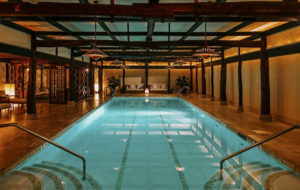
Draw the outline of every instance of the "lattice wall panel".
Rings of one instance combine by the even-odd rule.
[[[11,83],[14,83],[15,85],[15,97],[18,98],[23,98],[25,97],[24,92],[24,68],[22,64],[9,64],[8,68],[9,70],[8,75],[9,73],[9,78],[8,76],[9,81],[7,82]]]
[[[50,90],[49,103],[52,104],[65,104],[67,103],[66,82],[66,68],[63,66],[52,66],[50,69]]]
[[[75,96],[75,100],[78,101],[88,97],[90,93],[89,88],[88,70],[87,67],[78,67],[74,70],[76,70],[75,87],[76,87]]]

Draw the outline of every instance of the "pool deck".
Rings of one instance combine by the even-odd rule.
[[[7,123],[16,123],[45,137],[49,138],[53,138],[71,124],[96,107],[103,103],[93,98],[88,99],[75,103],[70,103],[66,105],[56,105],[45,103],[37,103],[37,110],[38,120],[26,120],[26,108],[16,107],[12,111],[6,110],[1,110],[0,120],[0,124]],[[12,127],[7,128],[2,128],[0,134],[0,176],[15,166],[30,155],[27,154],[33,153],[37,147],[43,143],[43,141],[20,130]]]
[[[13,111],[2,111],[0,117],[0,123],[16,122],[21,125],[43,136],[50,138],[54,137],[75,121],[96,107],[104,103],[93,98],[90,98],[75,104],[61,105],[50,105],[47,103],[38,103],[37,108],[38,120],[25,120],[26,109],[19,107],[15,107]],[[287,128],[292,126],[278,121],[268,122],[260,120],[258,115],[248,112],[241,113],[237,112],[237,107],[229,105],[220,105],[220,101],[212,101],[208,98],[203,98],[199,95],[192,94],[190,98],[183,98],[217,118],[224,123],[231,129],[236,132],[241,134],[250,141],[258,141]],[[0,133],[0,155],[4,155],[0,157],[0,176],[2,175],[33,152],[37,147],[44,142],[19,130],[14,128],[3,128]],[[300,172],[300,130],[295,130],[265,144],[262,148],[270,154],[298,172]],[[123,96],[144,96],[144,94],[127,94]],[[152,94],[149,96],[170,96],[165,94]]]

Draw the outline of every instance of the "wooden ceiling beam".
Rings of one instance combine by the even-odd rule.
[[[208,23],[209,22],[243,22],[250,21],[265,22],[265,20],[261,21],[254,17],[207,17],[209,18],[205,18]],[[61,22],[93,22],[95,18],[91,17],[57,17],[53,16],[51,17],[44,17],[49,20],[53,20]],[[174,18],[170,19],[164,19],[164,22],[195,22],[195,16],[175,16]],[[114,22],[145,22],[145,18],[133,17],[121,17],[115,16],[114,18]],[[36,17],[12,17],[8,16],[10,17],[4,17],[4,20],[9,21],[41,21]],[[111,18],[107,16],[99,16],[98,19],[103,21],[106,22],[111,22]],[[199,20],[203,20],[204,18],[204,17],[199,16]],[[155,19],[157,23],[158,22],[162,20],[161,19]]]
[[[73,32],[69,33],[65,32],[49,31],[43,31],[41,32],[35,32],[36,36],[43,35],[47,35],[66,36],[93,36],[96,34],[93,32]],[[257,36],[263,34],[263,32],[230,32],[232,33],[224,32],[207,32],[206,35],[209,36],[251,36],[249,35]],[[128,34],[131,36],[146,36],[148,32],[111,32],[110,30],[110,34],[114,36],[127,36]],[[183,36],[187,34],[187,32],[153,32],[152,36],[169,36],[167,35],[174,36]],[[188,35],[189,36],[203,36],[206,34],[203,32],[193,32]],[[103,36],[107,35],[107,32],[97,32],[96,35],[99,36]]]
[[[96,44],[100,44],[103,46],[122,46],[135,47],[155,49],[164,46],[202,46],[206,45],[204,40],[192,41],[194,40],[188,41],[157,41],[153,42],[135,41],[130,42],[124,41],[101,40],[97,40]],[[32,43],[38,47],[74,47],[85,46],[89,44],[91,40],[52,40],[54,41],[48,40],[37,40]],[[212,41],[207,41],[207,45],[212,46],[216,46],[237,47],[261,47],[263,42],[259,41],[244,41],[222,40],[210,40]]]
[[[98,23],[102,28],[105,32],[107,36],[108,35],[112,40],[117,41],[119,40],[115,37],[115,34],[114,36],[108,27],[105,23],[105,22],[98,20]]]
[[[147,24],[147,28],[146,41],[152,41],[152,37],[154,30],[155,25],[155,21],[152,19],[150,19]]]
[[[35,16],[58,17],[94,17],[95,15],[112,16],[136,17],[152,19],[173,19],[177,15],[187,15],[213,17],[253,17],[268,21],[272,20],[277,21],[298,21],[300,14],[300,2],[239,2],[217,3],[206,2],[200,3],[184,3],[162,4],[155,4],[151,5],[147,4],[120,5],[92,4],[66,3],[40,3],[34,4],[18,2],[0,2],[0,16],[13,16],[30,17]]]
[[[195,22],[189,29],[179,40],[179,41],[183,41],[184,40],[189,36],[192,36],[190,35],[194,33],[193,32],[204,22],[197,21],[199,22]]]

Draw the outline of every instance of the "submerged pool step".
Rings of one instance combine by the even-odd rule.
[[[251,175],[246,176],[243,180],[243,189],[247,189],[251,190],[262,189],[263,185],[263,182],[266,177],[271,174],[275,172],[281,171],[283,170],[279,167],[270,167],[268,168],[262,168],[255,171],[251,172]]]
[[[72,172],[77,175],[78,178],[82,178],[82,170],[79,169],[75,167],[59,163],[51,162],[47,161],[43,161],[42,164],[45,164],[62,168],[66,168],[65,169]],[[83,183],[88,185],[91,186],[87,189],[96,190],[100,190],[102,189],[100,185],[91,175],[87,174],[87,178]]]
[[[218,172],[211,177],[209,181],[205,184],[204,189],[207,190],[238,190],[242,189],[247,190],[254,190],[263,189],[263,182],[266,177],[271,174],[278,171],[283,170],[279,167],[273,167],[269,164],[265,164],[260,162],[249,162],[238,165],[230,166],[224,169],[223,174],[223,181],[220,180],[220,172]]]
[[[23,167],[22,170],[29,172],[33,173],[32,174],[41,176],[42,179],[44,179],[43,182],[44,187],[45,187],[45,183],[47,183],[49,182],[44,180],[46,179],[42,177],[45,176],[52,181],[56,190],[65,190],[65,188],[63,184],[61,183],[62,181],[57,175],[50,171],[41,169],[40,168],[30,167]]]
[[[270,167],[272,165],[267,164],[257,163],[249,165],[242,164],[240,168],[238,169],[233,170],[229,176],[223,183],[222,189],[226,190],[235,189],[241,189],[242,183],[245,177],[248,176],[250,179],[251,177],[252,172],[258,169],[259,170],[262,168]]]
[[[0,189],[7,190],[14,189],[26,189],[41,190],[43,189],[42,180],[40,177],[33,174],[29,172],[23,171],[13,171],[8,174],[8,175],[1,179],[0,180]]]
[[[51,189],[62,190],[66,190],[64,189],[71,190],[98,190],[102,189],[99,183],[91,176],[87,174],[87,179],[83,181],[82,178],[82,170],[75,167],[66,165],[64,164],[46,161],[44,161],[39,164],[35,164],[29,167],[23,167],[21,171],[15,171],[13,172],[25,173],[25,172],[32,176],[38,179],[41,179],[40,186],[43,188],[35,188],[36,190],[38,189],[53,190]]]
[[[45,169],[53,172],[57,175],[63,179],[63,183],[65,184],[67,190],[68,189],[83,190],[83,185],[80,178],[79,179],[74,175],[70,172],[60,168],[43,164],[34,164],[33,167]]]

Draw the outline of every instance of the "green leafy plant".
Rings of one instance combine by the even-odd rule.
[[[185,86],[189,86],[189,78],[185,76],[179,76],[176,81],[176,85],[180,87],[178,88],[181,88]],[[186,89],[183,89],[182,93],[186,93]]]
[[[181,88],[185,86],[189,86],[189,78],[185,76],[181,76],[183,77],[179,76],[176,81],[176,85],[180,87]]]
[[[120,85],[120,80],[117,78],[113,76],[107,79],[108,81],[108,86],[113,87],[111,88],[116,89],[116,87]]]

